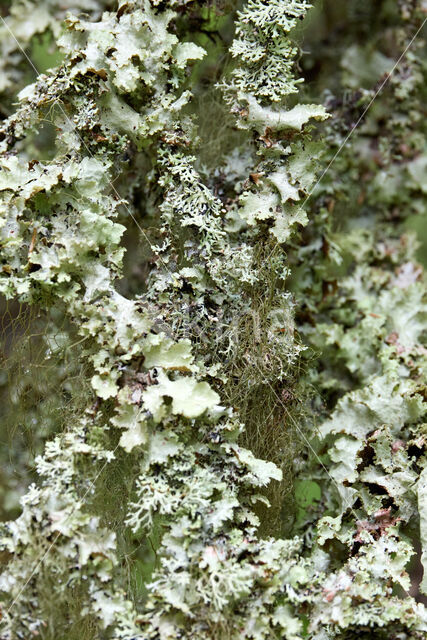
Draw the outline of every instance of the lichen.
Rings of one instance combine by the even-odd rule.
[[[8,299],[58,313],[75,327],[88,390],[62,430],[56,423],[35,463],[37,477],[21,500],[22,514],[1,526],[2,572],[0,583],[2,600],[1,639],[65,637],[161,640],[176,638],[321,640],[357,636],[423,638],[427,627],[426,608],[411,596],[407,566],[414,552],[409,533],[419,517],[424,563],[426,550],[424,348],[421,343],[427,310],[421,268],[415,261],[412,241],[395,222],[422,208],[424,156],[420,144],[421,119],[409,112],[421,110],[422,67],[415,52],[387,91],[394,116],[387,124],[376,110],[332,166],[328,164],[345,139],[347,122],[370,102],[373,91],[357,92],[347,105],[290,103],[301,83],[294,64],[298,50],[289,33],[310,8],[306,0],[249,0],[235,16],[235,36],[229,48],[234,63],[212,80],[240,131],[238,147],[219,157],[216,168],[199,161],[199,132],[192,85],[209,49],[194,25],[221,19],[221,4],[125,0],[99,16],[96,2],[91,17],[68,14],[57,42],[63,56],[61,64],[21,90],[16,111],[2,122],[0,133],[0,292]],[[146,249],[143,273],[134,296],[126,294],[122,280],[126,235],[137,228]],[[315,518],[294,516],[293,477],[314,480],[322,491]],[[54,155],[48,160],[27,142],[48,120],[55,130]],[[41,3],[48,16],[42,26],[58,35],[62,8]],[[400,17],[417,27],[424,8],[403,3]],[[351,89],[360,82],[347,55],[343,80]],[[380,159],[369,161],[370,141],[380,138]],[[409,35],[394,26],[400,45],[405,46]],[[317,185],[322,165],[332,167]],[[21,3],[10,11],[14,21]]]

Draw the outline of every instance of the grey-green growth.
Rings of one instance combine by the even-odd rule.
[[[0,130],[0,291],[6,299],[43,311],[50,320],[44,339],[58,387],[58,410],[52,416],[28,370],[26,388],[32,404],[21,420],[32,419],[45,451],[35,458],[35,481],[27,487],[18,517],[1,525],[1,638],[168,640],[284,640],[358,638],[425,639],[427,612],[412,586],[407,567],[419,544],[427,568],[426,349],[422,343],[427,311],[422,267],[416,262],[416,240],[404,227],[406,218],[425,212],[425,120],[422,116],[425,76],[420,37],[387,85],[381,106],[373,108],[335,160],[348,131],[375,95],[359,75],[365,61],[363,46],[347,43],[341,69],[346,101],[326,95],[324,105],[296,97],[302,82],[296,62],[299,51],[292,33],[311,7],[307,0],[192,1],[128,0],[105,2],[12,0],[1,33],[3,79],[0,88],[8,97]],[[424,1],[380,2],[391,42],[403,51],[425,17]],[[53,33],[61,63],[26,86],[25,52],[36,33]],[[298,488],[312,484],[320,497],[307,509],[298,509]],[[221,133],[221,122],[202,123],[204,103],[209,102],[230,133]],[[18,406],[24,391],[13,381],[8,388]],[[214,155],[204,151],[218,135],[222,145]],[[317,179],[332,158],[334,162],[318,185]],[[4,468],[10,485],[14,469]],[[143,249],[132,244],[137,232]]]

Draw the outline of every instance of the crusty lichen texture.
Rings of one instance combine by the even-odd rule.
[[[369,103],[374,91],[355,92],[345,105],[334,99],[313,105],[301,96],[295,30],[311,7],[307,0],[249,0],[245,3],[147,0],[38,2],[15,0],[3,24],[3,66],[7,72],[0,91],[19,92],[19,103],[0,123],[0,291],[7,301],[44,311],[61,330],[61,349],[72,349],[73,366],[59,358],[51,372],[60,380],[80,370],[83,393],[75,395],[75,382],[64,391],[76,406],[43,430],[44,450],[35,460],[36,477],[22,498],[19,517],[1,525],[0,639],[250,640],[290,640],[371,637],[422,640],[427,630],[427,611],[413,596],[407,570],[417,537],[427,546],[427,477],[425,453],[425,349],[421,343],[427,312],[421,267],[414,261],[415,241],[402,229],[405,216],[423,211],[423,171],[422,67],[416,46],[386,90],[393,120],[374,110],[319,185],[319,176],[345,138],[347,124]],[[61,63],[23,87],[24,50],[34,35],[48,30],[53,34]],[[217,113],[225,113],[231,136],[217,156],[203,152],[207,127],[196,107],[215,95]],[[392,37],[404,49],[423,17],[423,2],[401,2],[390,22]],[[315,483],[322,493],[314,509],[297,514],[294,480]],[[342,81],[353,92],[359,78],[347,65]],[[135,234],[143,248],[131,257]],[[369,153],[378,139],[382,142],[373,160]],[[222,124],[211,121],[211,140]]]

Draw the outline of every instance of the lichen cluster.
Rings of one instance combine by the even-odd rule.
[[[356,45],[343,64],[343,85],[349,87],[346,104],[330,96],[323,106],[295,98],[301,82],[295,65],[299,50],[291,34],[311,6],[306,0],[249,0],[245,3],[141,0],[122,0],[117,6],[107,2],[77,3],[40,2],[31,28],[18,11],[33,3],[13,2],[3,28],[5,83],[0,90],[19,91],[19,104],[0,126],[0,291],[5,298],[52,315],[50,333],[61,330],[61,347],[74,349],[71,364],[58,354],[51,376],[70,381],[58,398],[59,410],[65,393],[74,410],[47,422],[44,451],[35,459],[36,477],[21,500],[20,516],[1,525],[1,638],[215,639],[325,639],[363,637],[422,639],[427,629],[427,610],[411,595],[408,565],[417,538],[427,544],[427,513],[425,457],[425,348],[421,345],[427,310],[414,237],[402,230],[405,217],[423,210],[423,69],[417,42],[384,94],[393,118],[373,109],[336,159],[349,127],[368,105],[376,90],[355,90],[359,80],[349,61],[361,54]],[[55,36],[62,63],[24,87],[22,47],[48,28]],[[403,49],[423,19],[423,2],[401,3],[389,33]],[[225,144],[216,156],[204,153],[206,124],[196,108],[212,95],[230,130],[231,145],[215,120],[207,128]],[[315,483],[322,496],[313,506],[298,514],[296,483]],[[141,238],[136,261],[128,262],[134,234]],[[76,371],[80,371],[83,394],[76,394]],[[46,415],[32,405],[37,426]],[[214,72],[208,66],[214,56],[221,60]],[[8,28],[18,34],[12,47]]]

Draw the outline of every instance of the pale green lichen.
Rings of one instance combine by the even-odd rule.
[[[414,549],[403,529],[420,516],[421,542],[426,545],[424,355],[421,342],[427,309],[409,238],[389,228],[388,209],[403,217],[407,206],[420,211],[424,160],[417,137],[421,122],[408,116],[405,101],[417,100],[421,75],[416,56],[404,73],[408,92],[395,80],[391,99],[400,105],[388,133],[374,115],[355,149],[349,147],[313,196],[311,217],[308,204],[321,161],[326,162],[345,137],[345,116],[327,121],[325,141],[313,140],[313,121],[327,119],[324,106],[283,102],[300,85],[294,71],[297,49],[287,35],[310,6],[303,0],[250,0],[237,15],[233,71],[219,82],[247,147],[225,156],[213,170],[197,166],[197,132],[188,79],[191,64],[203,64],[204,48],[191,41],[195,16],[204,19],[204,2],[123,2],[96,21],[69,15],[58,43],[65,55],[61,66],[21,91],[19,108],[1,125],[1,293],[31,305],[58,307],[76,326],[93,396],[46,445],[36,462],[37,480],[22,499],[22,515],[2,526],[1,543],[6,559],[0,582],[2,601],[2,638],[55,637],[150,639],[180,638],[322,640],[360,635],[421,639],[426,634],[426,608],[407,594],[411,583],[406,569]],[[298,520],[295,537],[274,535],[295,471],[316,481],[323,491],[316,518]],[[146,275],[135,297],[120,290],[126,230],[135,218],[148,252]],[[56,127],[55,156],[50,160],[30,156],[25,137],[47,119]],[[335,224],[332,199],[343,212],[361,179],[364,184],[369,234],[364,230],[357,207],[352,208],[342,229]],[[366,175],[365,147],[378,128],[383,137],[384,161]],[[410,144],[409,161],[397,162],[387,146],[399,144]],[[142,563],[144,568],[138,588],[129,587]],[[314,349],[320,351],[315,363],[307,359]],[[418,5],[409,14],[419,21]],[[402,190],[400,172],[409,178]]]

